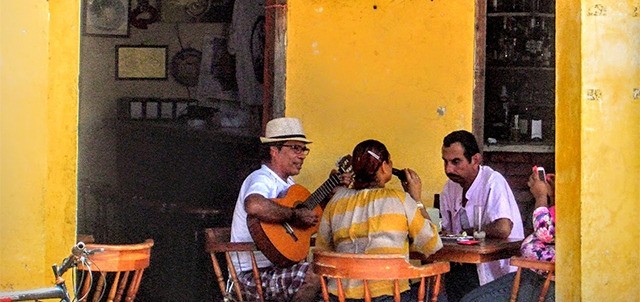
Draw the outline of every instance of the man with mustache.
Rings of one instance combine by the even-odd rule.
[[[507,238],[524,239],[524,234],[522,220],[515,198],[505,178],[498,172],[487,166],[481,165],[482,157],[476,140],[472,133],[460,129],[449,134],[443,139],[442,154],[445,173],[449,179],[446,183],[440,196],[440,208],[442,215],[443,230],[455,234],[465,232],[471,235],[476,227],[473,217],[475,206],[482,206],[482,229],[488,238]],[[467,264],[451,263],[451,271],[446,278],[446,290],[449,302],[457,301],[466,293],[478,287],[516,269],[509,266],[508,258],[499,261],[477,264]]]

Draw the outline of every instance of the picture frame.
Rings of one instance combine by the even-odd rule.
[[[115,68],[117,80],[166,80],[168,76],[168,70],[167,66],[168,56],[168,45],[116,45],[116,52]]]
[[[94,36],[117,37],[129,37],[129,22],[130,0],[83,0],[82,19],[83,35]]]

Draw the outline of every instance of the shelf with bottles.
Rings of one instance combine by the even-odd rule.
[[[486,35],[486,61],[487,67],[538,67],[552,70],[555,65],[555,16],[552,11],[541,10],[539,4],[532,4],[534,9],[529,9],[528,3],[533,3],[542,1],[493,1],[499,4],[505,2],[516,11],[497,11],[488,13]],[[552,5],[553,9],[556,3],[551,0]],[[516,3],[514,7],[511,3]]]
[[[518,143],[533,143],[538,141],[553,143],[555,124],[555,73],[545,70],[526,68],[514,68],[512,69],[486,69],[485,91],[484,124],[485,137],[490,137],[507,144]],[[538,128],[532,129],[533,121],[537,121]]]
[[[487,7],[487,13],[490,14],[495,13],[530,12],[540,13],[555,14],[555,0],[489,0]]]
[[[492,13],[487,13],[487,17],[532,17],[551,18],[555,18],[555,14],[553,13],[531,12],[494,12]]]
[[[555,72],[555,67],[532,66],[531,66],[486,66],[487,69],[491,70],[512,71],[519,71],[517,70],[524,71],[538,71]]]

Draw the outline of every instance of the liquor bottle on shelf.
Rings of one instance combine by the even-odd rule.
[[[502,8],[501,6],[498,6],[502,3],[498,0],[492,0],[489,6],[488,7],[488,11],[492,13],[495,12],[500,12]]]
[[[541,117],[537,111],[533,111],[531,114],[531,118],[530,122],[531,126],[530,133],[530,139],[533,141],[542,141],[543,139],[542,131],[543,121]]]
[[[520,132],[520,137],[526,139],[530,137],[530,131],[529,133],[530,127],[530,112],[529,107],[525,105],[525,106],[520,109],[519,112],[518,124],[518,128]]]
[[[542,57],[541,66],[545,67],[555,66],[555,56],[553,51],[555,47],[554,42],[554,32],[553,28],[547,27],[543,38],[542,47]]]

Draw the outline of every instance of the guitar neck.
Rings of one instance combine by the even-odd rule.
[[[313,209],[323,201],[340,182],[339,175],[333,173],[318,189],[311,194],[302,205],[308,209]]]

